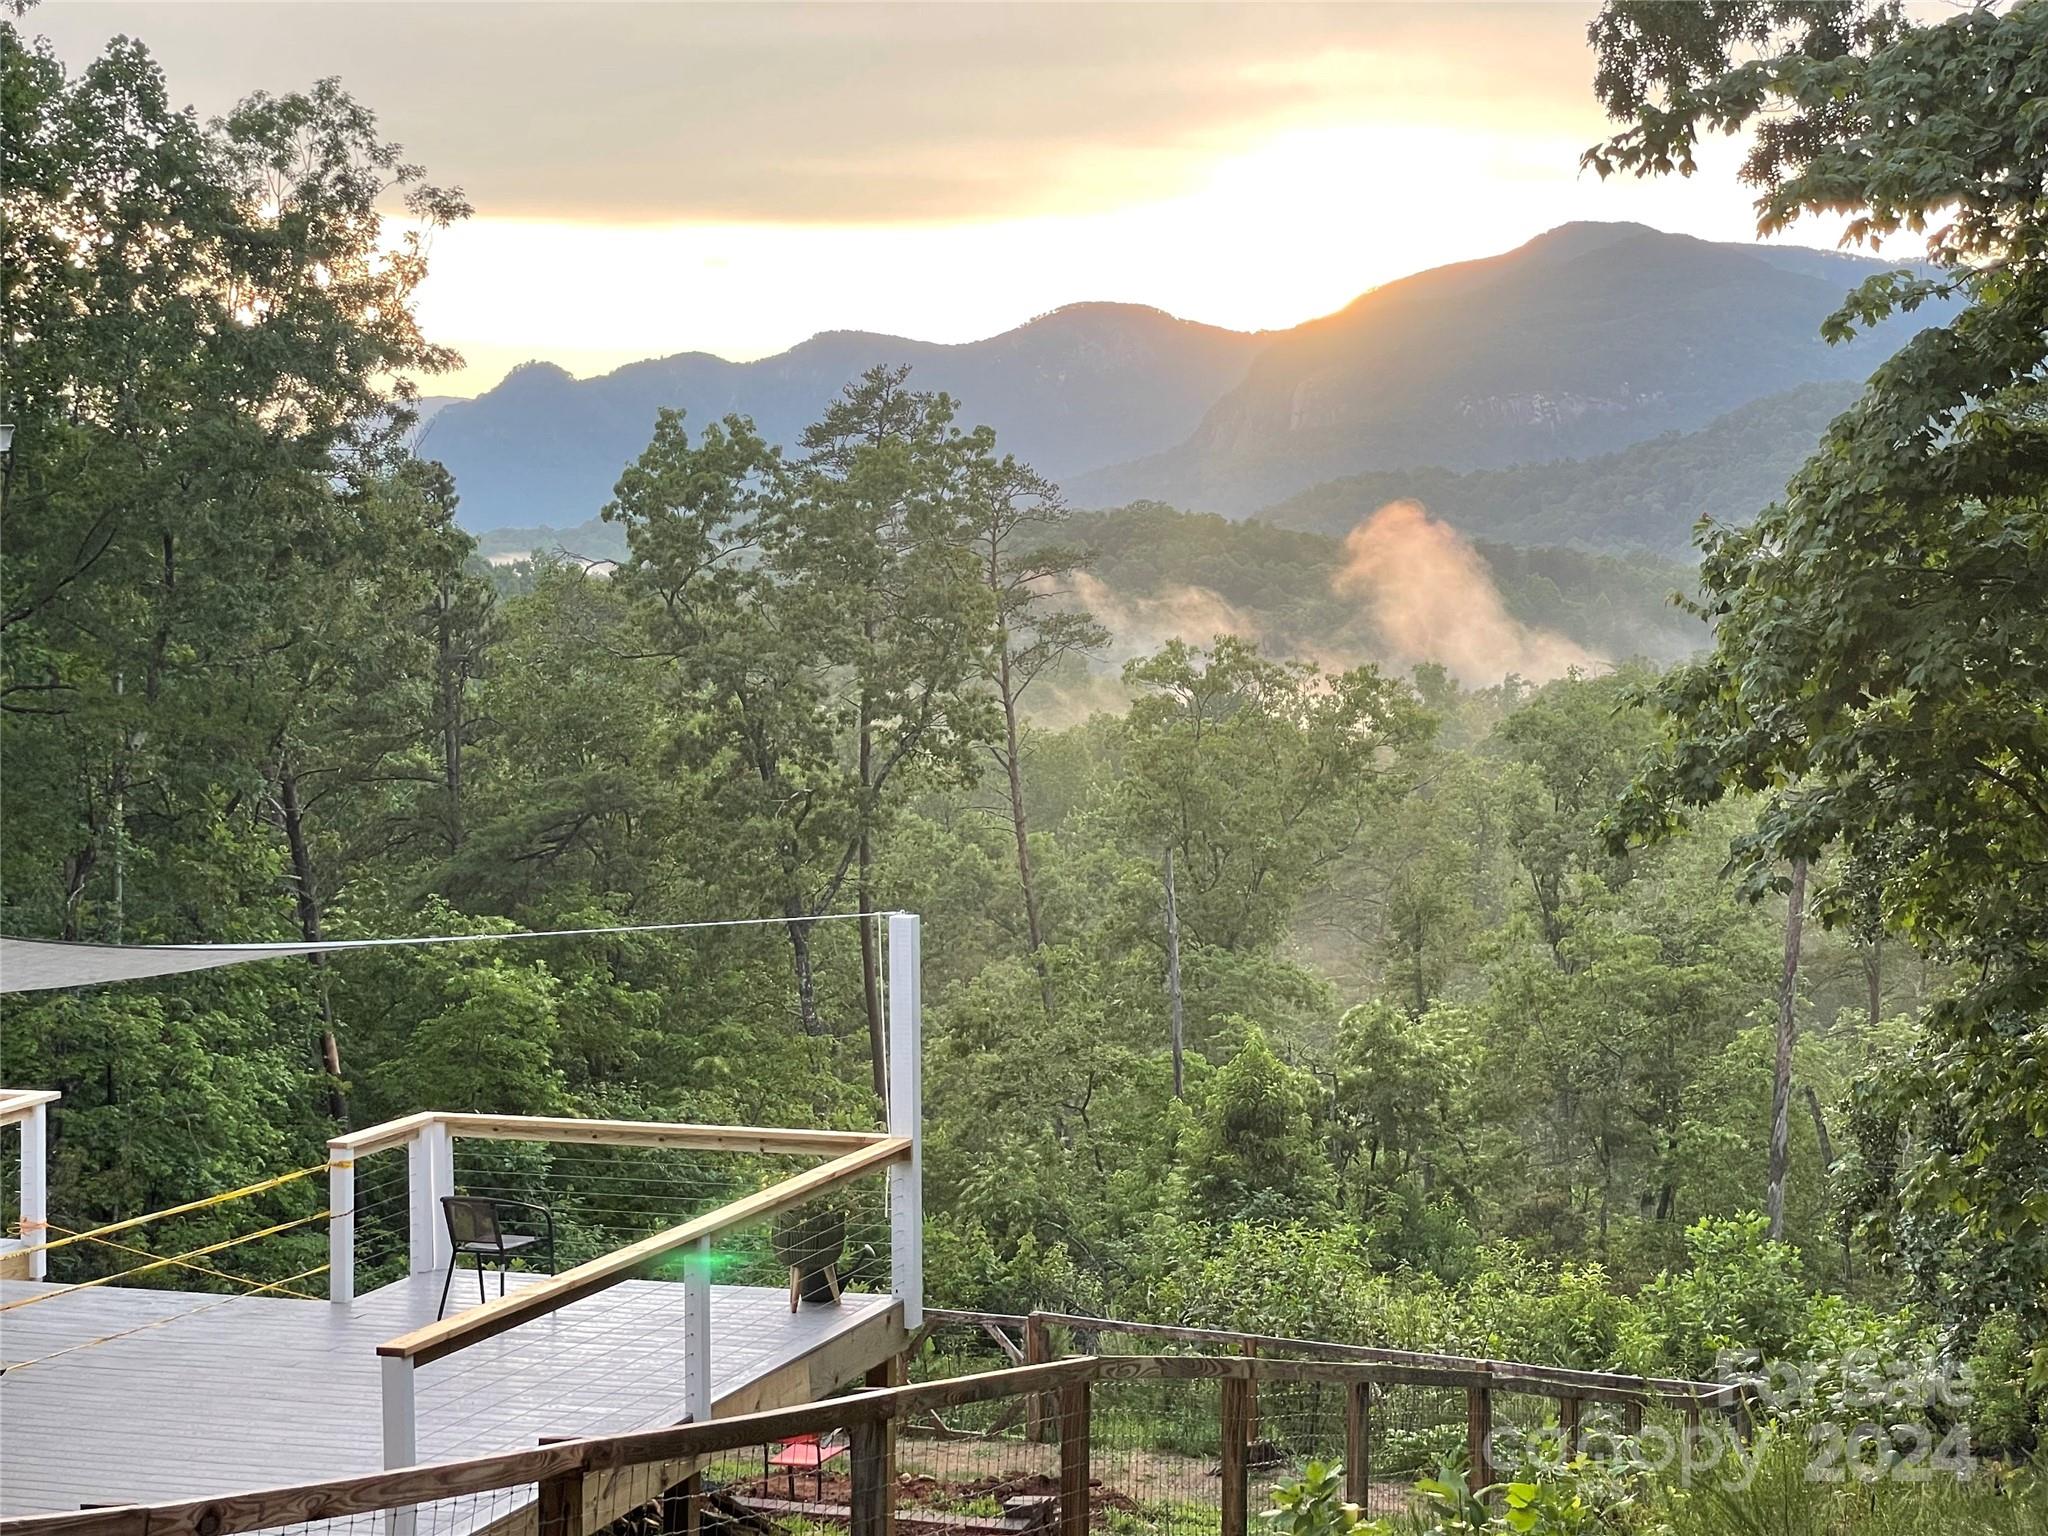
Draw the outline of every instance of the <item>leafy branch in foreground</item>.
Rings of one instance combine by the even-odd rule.
[[[1827,329],[1835,338],[1943,292],[1969,301],[1953,321],[1924,330],[1880,368],[1776,503],[1749,528],[1702,531],[1704,609],[1718,624],[1714,651],[1648,688],[1668,733],[1609,827],[1616,844],[1667,833],[1684,812],[1741,789],[1765,797],[1757,826],[1734,847],[1745,890],[1772,887],[1781,861],[1815,858],[1831,847],[1885,871],[1877,904],[1885,926],[1960,964],[1965,980],[1929,1017],[1921,1045],[1881,1089],[1910,1150],[1865,1211],[1873,1233],[1963,1330],[2003,1301],[2024,1312],[2048,1373],[2048,1102],[2048,638],[2048,209],[2039,198],[2048,152],[2048,3],[1977,7],[1934,25],[1909,24],[1893,4],[1673,6],[1615,2],[1593,24],[1602,102],[1629,126],[1585,157],[1599,172],[1691,173],[1700,134],[1755,128],[1743,178],[1758,189],[1759,231],[1773,234],[1810,215],[1847,215],[1850,242],[1924,232],[1932,270],[1878,277],[1851,295]],[[1825,882],[1817,898],[1823,917],[1842,917],[1840,893]]]

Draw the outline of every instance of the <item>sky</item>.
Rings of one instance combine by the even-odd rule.
[[[1338,308],[1368,288],[1435,264],[1497,253],[1570,219],[1630,219],[1710,239],[1752,239],[1750,196],[1734,179],[1737,145],[1712,146],[1692,180],[1601,182],[1576,163],[1606,126],[1591,93],[1590,3],[1172,4],[707,4],[340,0],[49,0],[26,18],[75,67],[120,32],[141,38],[163,64],[173,99],[212,116],[255,88],[283,92],[335,74],[436,184],[462,187],[477,216],[435,236],[419,310],[428,335],[463,352],[462,371],[422,382],[427,393],[475,394],[532,357],[586,376],[641,358],[699,349],[737,360],[770,355],[824,329],[866,329],[949,343],[987,337],[1068,302],[1123,300],[1242,330],[1281,328]]]

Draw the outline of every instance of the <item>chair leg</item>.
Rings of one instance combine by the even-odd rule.
[[[444,1316],[458,1257],[452,1253],[444,1279],[444,1284],[436,1314],[437,1322]]]
[[[506,1292],[506,1276],[509,1266],[509,1261],[501,1258],[499,1265],[500,1273],[500,1297],[503,1298]]]
[[[481,1254],[475,1256],[476,1277],[478,1282],[480,1306],[487,1304],[487,1296],[485,1280],[485,1272]]]

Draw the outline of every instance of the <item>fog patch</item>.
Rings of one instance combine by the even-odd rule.
[[[1403,669],[1420,662],[1439,662],[1467,687],[1492,686],[1511,673],[1533,682],[1547,682],[1574,670],[1591,671],[1606,666],[1608,659],[1555,632],[1526,624],[1511,615],[1484,560],[1465,537],[1412,501],[1394,501],[1384,505],[1357,525],[1345,539],[1345,562],[1331,583],[1337,594],[1360,602],[1378,633],[1382,660]]]

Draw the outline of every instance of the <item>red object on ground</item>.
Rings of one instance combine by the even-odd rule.
[[[792,1499],[795,1494],[796,1473],[800,1470],[810,1470],[816,1472],[821,1493],[823,1484],[823,1469],[829,1462],[848,1453],[845,1443],[825,1444],[817,1434],[802,1434],[785,1439],[768,1458],[769,1466],[787,1471]]]

